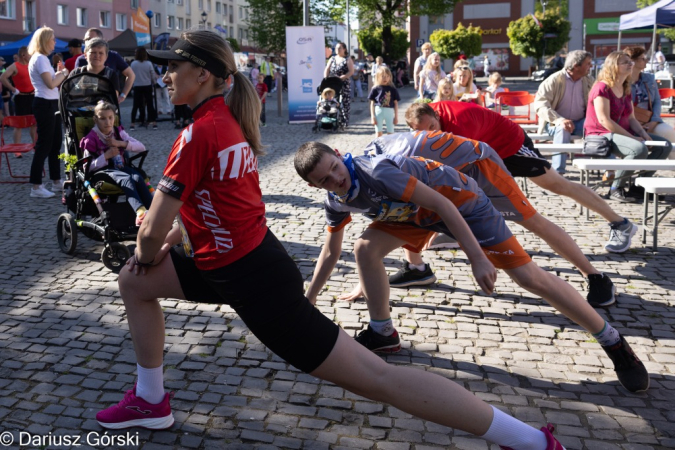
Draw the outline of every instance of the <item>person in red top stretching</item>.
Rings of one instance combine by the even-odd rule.
[[[206,30],[185,32],[169,51],[148,51],[152,62],[169,66],[164,78],[173,104],[188,104],[193,110],[194,124],[184,129],[174,144],[152,204],[139,231],[136,251],[120,274],[119,283],[137,359],[138,381],[120,403],[96,414],[96,419],[104,428],[119,429],[137,426],[153,429],[166,429],[174,424],[169,395],[163,388],[164,317],[158,298],[172,298],[231,306],[265,346],[298,369],[371,399],[390,403],[395,407],[426,420],[462,430],[514,450],[565,450],[551,434],[551,426],[538,430],[490,406],[453,381],[430,372],[388,364],[348,336],[309,302],[303,292],[303,277],[292,259],[266,225],[258,174],[258,157],[262,152],[258,122],[260,108],[255,89],[237,70],[231,49],[219,35]],[[222,95],[233,78],[234,85],[226,100]],[[177,214],[177,225],[171,226]]]
[[[19,59],[7,68],[7,69],[0,77],[0,82],[15,95],[14,100],[16,112],[17,116],[33,115],[33,102],[35,95],[35,91],[28,72],[28,65],[30,58],[27,47],[24,46],[19,49],[18,55]],[[21,143],[21,128],[14,128],[13,139],[14,143]],[[36,125],[30,128],[30,135],[34,145],[37,139]],[[10,83],[10,77],[13,85]]]

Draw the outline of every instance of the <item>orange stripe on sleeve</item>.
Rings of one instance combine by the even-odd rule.
[[[333,233],[341,230],[348,224],[352,221],[351,215],[348,215],[342,222],[336,226],[327,226],[327,230],[329,233]]]
[[[418,181],[417,179],[411,176],[403,192],[401,200],[405,202],[410,202],[411,197],[416,187],[416,185]]]

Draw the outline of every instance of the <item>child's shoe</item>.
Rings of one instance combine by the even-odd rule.
[[[547,445],[546,450],[567,450],[553,437],[552,433],[554,430],[554,426],[550,423],[540,429],[546,435]],[[509,447],[499,446],[503,450],[514,450]]]

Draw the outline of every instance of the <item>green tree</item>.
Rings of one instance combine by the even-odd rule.
[[[437,29],[430,35],[429,40],[433,48],[442,58],[447,59],[449,58],[456,59],[462,50],[468,59],[479,54],[482,52],[482,32],[481,28],[472,26],[466,27],[459,22],[454,30]]]
[[[242,50],[241,49],[238,42],[235,38],[229,37],[226,38],[232,49],[233,52],[239,52]]]
[[[657,32],[667,38],[671,40],[675,40],[675,29],[665,29],[663,30],[658,30]],[[642,9],[653,4],[658,2],[660,0],[637,0],[637,8]]]
[[[369,28],[360,30],[356,33],[360,48],[366,53],[370,53],[376,56],[382,55],[384,50],[383,45],[382,28]],[[396,28],[392,28],[392,39],[389,56],[393,62],[404,57],[410,45],[408,38],[408,32],[402,29]]]
[[[538,18],[542,26],[538,26],[531,15],[519,19],[510,23],[507,29],[510,46],[514,54],[527,57],[541,58],[545,50],[547,54],[553,54],[562,48],[569,40],[569,33],[571,29],[571,23],[555,13],[547,13],[543,19],[540,15]],[[545,35],[550,36],[545,39]]]
[[[382,27],[382,55],[387,64],[395,59],[392,50],[394,43],[394,35],[392,30],[397,26],[401,27],[408,16],[440,16],[451,13],[459,0],[350,0],[350,6],[356,8],[359,12],[359,23],[362,24],[362,29],[373,29]],[[344,0],[336,0],[336,2],[344,3]]]
[[[286,47],[286,26],[303,26],[303,11],[302,0],[248,0],[249,8],[248,30],[250,40],[259,48],[269,53],[274,53],[278,54],[284,51]],[[321,0],[313,3],[310,9],[310,23],[314,25],[322,25],[336,21],[334,17],[342,11],[339,7],[331,4],[326,0]]]
[[[569,0],[547,0],[546,11],[552,14],[561,16],[562,17],[569,17]],[[539,15],[543,14],[543,8],[540,1],[535,1],[534,5],[535,7],[535,13]]]

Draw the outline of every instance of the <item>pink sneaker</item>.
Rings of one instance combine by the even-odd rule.
[[[157,430],[169,429],[174,424],[174,418],[171,412],[170,403],[173,393],[166,393],[164,399],[161,403],[155,405],[147,402],[141,398],[136,396],[136,386],[131,390],[127,391],[122,401],[117,404],[97,413],[95,418],[101,426],[108,429],[121,429],[135,427]]]
[[[567,450],[553,437],[552,433],[554,430],[554,426],[550,423],[540,429],[545,434],[547,442],[547,446],[545,450]],[[515,450],[509,447],[505,447],[499,446],[503,450]]]

